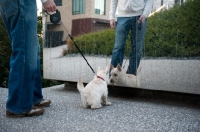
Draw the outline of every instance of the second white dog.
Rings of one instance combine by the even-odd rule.
[[[103,103],[103,105],[112,105],[110,104],[112,103],[107,101],[108,93],[107,85],[108,77],[109,67],[106,68],[106,70],[100,70],[100,67],[99,67],[97,72],[97,76],[95,76],[93,80],[90,82],[84,87],[83,82],[82,84],[82,79],[79,79],[77,85],[77,87],[81,95],[81,98],[83,105],[84,108],[89,108],[87,107],[91,106],[91,109],[94,109],[101,108]]]
[[[116,68],[114,68],[111,64],[111,71],[110,84],[117,85],[125,86],[136,87],[140,87],[140,77],[141,67],[139,67],[136,74],[137,74],[136,76],[131,74],[126,74],[122,69],[120,65],[118,64]]]

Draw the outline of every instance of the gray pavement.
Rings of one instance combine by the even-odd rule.
[[[104,106],[103,108],[95,110],[87,109],[83,109],[79,93],[76,89],[76,87],[68,86],[67,88],[62,85],[52,87],[48,88],[43,88],[44,97],[52,100],[51,106],[45,109],[44,115],[37,117],[15,118],[17,119],[6,118],[5,113],[5,105],[7,97],[7,92],[8,92],[6,88],[0,88],[0,132],[170,132],[200,132],[200,103],[197,103],[197,105],[193,105],[189,103],[185,102],[176,101],[172,101],[165,99],[155,99],[145,98],[134,96],[123,96],[119,94],[110,94],[108,99],[112,102],[112,106]]]

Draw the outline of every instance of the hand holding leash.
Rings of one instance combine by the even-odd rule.
[[[47,12],[55,12],[56,10],[56,6],[53,0],[47,0],[47,1],[43,3],[43,5]]]

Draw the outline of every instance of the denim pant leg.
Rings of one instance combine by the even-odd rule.
[[[37,62],[37,67],[34,78],[35,84],[34,92],[33,101],[33,105],[34,105],[42,101],[43,100],[42,89],[42,81],[41,74],[40,65],[41,67],[40,62],[40,45],[38,45],[38,49]]]
[[[128,33],[130,30],[130,18],[128,17],[118,17],[117,20],[116,31],[115,38],[115,42],[114,47],[112,53],[111,63],[115,68],[119,63],[121,67],[123,62],[124,56],[124,50]]]
[[[8,99],[6,105],[6,109],[16,114],[22,113],[27,111],[31,109],[33,104],[34,90],[36,85],[35,78],[38,66],[37,60],[38,58],[38,48],[39,44],[37,36],[37,11],[36,0],[1,0],[0,2],[1,14],[9,36],[11,40],[12,54],[10,60],[10,69],[8,87]]]
[[[137,70],[140,63],[141,58],[142,54],[142,52],[144,44],[145,34],[146,32],[147,18],[144,24],[143,22],[141,25],[141,29],[139,29],[139,27],[138,20],[140,16],[136,16],[138,17],[133,17],[134,22],[135,21],[134,23],[133,21],[134,25],[132,25],[131,34],[131,52],[129,58],[129,65],[126,73],[129,74],[137,75],[136,74]]]

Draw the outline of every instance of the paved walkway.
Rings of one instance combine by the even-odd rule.
[[[6,118],[5,113],[5,105],[7,97],[7,88],[0,88],[0,132],[170,132],[200,132],[200,105],[195,106],[190,104],[176,101],[170,101],[162,99],[150,99],[138,97],[127,97],[114,94],[109,95],[108,99],[112,102],[112,106],[106,106],[100,109],[95,110],[87,109],[83,109],[79,93],[75,87],[64,88],[64,84],[52,87],[43,89],[44,97],[52,100],[52,103],[50,107],[45,109],[44,115],[37,117],[15,118],[17,119]]]

